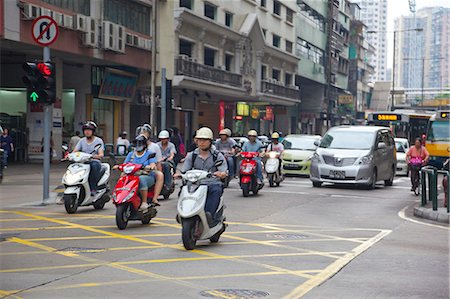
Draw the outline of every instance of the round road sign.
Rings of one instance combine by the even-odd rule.
[[[47,46],[55,42],[58,36],[59,32],[58,26],[55,20],[48,16],[41,16],[33,21],[32,28],[32,36],[34,41],[39,44],[43,46]]]

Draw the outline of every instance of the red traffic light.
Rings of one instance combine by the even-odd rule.
[[[38,62],[37,67],[41,74],[45,75],[46,76],[51,76],[52,74],[52,65],[47,63],[39,63]]]

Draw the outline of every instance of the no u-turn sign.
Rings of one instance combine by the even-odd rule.
[[[55,20],[48,16],[41,16],[34,20],[32,26],[32,36],[34,41],[39,44],[43,46],[47,46],[55,42],[58,36],[59,32],[58,26]]]

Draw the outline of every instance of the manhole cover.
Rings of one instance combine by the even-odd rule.
[[[237,299],[238,299],[261,298],[270,295],[268,292],[254,290],[244,289],[214,289],[210,290],[207,290],[199,292],[201,296],[212,298],[229,298],[225,296],[230,296],[230,298]]]
[[[309,238],[309,236],[307,235],[297,234],[281,233],[277,233],[275,234],[266,234],[267,239],[268,238],[281,239],[302,239]]]
[[[19,233],[1,233],[0,236],[0,242],[6,241],[8,238],[17,237],[21,234]]]
[[[66,247],[68,248],[64,248],[57,251],[60,252],[78,253],[97,253],[106,251],[106,249],[102,248],[92,248],[74,247]]]

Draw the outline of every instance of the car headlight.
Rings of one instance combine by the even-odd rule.
[[[371,163],[373,159],[373,155],[371,153],[370,155],[364,156],[360,158],[358,164],[362,165],[366,165]]]

